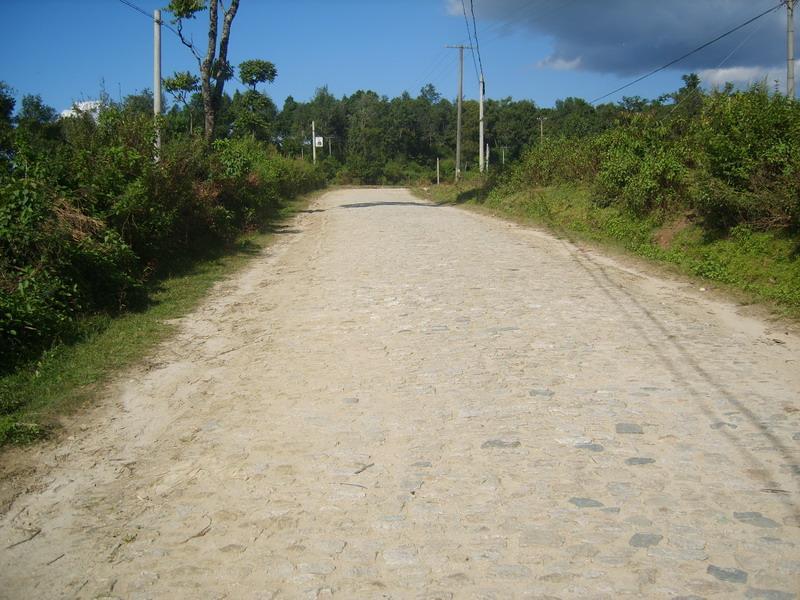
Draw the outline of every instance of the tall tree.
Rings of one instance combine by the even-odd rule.
[[[200,78],[203,103],[206,141],[211,141],[214,135],[216,119],[220,108],[225,82],[233,76],[233,69],[227,59],[231,27],[239,6],[239,0],[231,0],[227,10],[221,0],[209,0],[207,6],[205,0],[171,0],[167,10],[173,14],[178,34],[183,44],[189,48],[197,60],[200,70]],[[208,11],[209,22],[208,29],[208,42],[205,55],[201,54],[192,40],[184,35],[183,26],[184,20],[194,18],[196,14],[204,10]],[[220,33],[219,26],[220,8],[222,13],[222,28]]]

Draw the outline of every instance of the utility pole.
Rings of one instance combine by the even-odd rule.
[[[316,142],[315,127],[315,123],[316,122],[312,121],[312,158],[313,164],[316,164]]]
[[[480,163],[479,170],[482,174],[485,168],[484,139],[484,102],[485,84],[482,73],[479,81],[480,88],[479,99],[479,144],[480,154],[479,159]]]
[[[436,164],[436,171],[437,185],[441,184],[440,183],[440,160],[438,156],[437,155]]]
[[[331,138],[332,137],[328,136],[328,140],[329,158],[332,154],[331,147]]]
[[[488,143],[487,142],[486,147],[486,152],[485,157],[486,163],[485,170],[486,168],[486,173],[488,173],[489,169],[490,147]]]
[[[459,45],[445,46],[448,48],[455,48],[459,50],[459,80],[457,104],[457,129],[456,152],[455,177],[455,181],[458,182],[460,178],[461,164],[461,141],[462,119],[463,85],[463,63],[464,49],[471,49],[471,46]]]
[[[161,143],[161,134],[158,119],[162,112],[161,93],[161,11],[157,8],[153,13],[154,39],[153,88],[153,103],[154,115],[156,122],[156,139],[155,144],[156,152],[156,156],[160,155]]]
[[[793,12],[795,0],[786,0],[787,12],[787,97],[795,99],[795,80],[794,57],[794,31]]]
[[[545,117],[540,116],[538,118],[540,126],[540,142],[544,141],[543,140],[543,122],[548,119]]]

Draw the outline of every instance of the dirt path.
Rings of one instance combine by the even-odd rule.
[[[0,596],[11,598],[539,598],[795,598],[800,582],[800,342],[793,336],[741,316],[686,286],[625,269],[546,234],[454,209],[430,206],[400,190],[358,190],[327,193],[251,268],[220,287],[145,366],[119,383],[82,429],[60,443],[8,454],[5,463],[46,465],[18,481],[28,487],[0,517]]]

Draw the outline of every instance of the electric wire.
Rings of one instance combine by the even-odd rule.
[[[449,58],[450,54],[446,48],[442,48],[438,52],[426,71],[424,75],[416,79],[412,91],[430,82],[429,80],[434,72],[441,67],[442,62]]]
[[[466,8],[464,0],[461,0],[461,4],[466,27],[467,29],[469,44],[473,64],[477,80],[481,80],[478,71],[478,67],[475,54],[475,47],[472,41],[472,35],[467,15]]]
[[[472,18],[476,51],[477,52],[478,60],[480,71],[480,77],[482,81],[484,77],[484,73],[482,63],[482,59],[480,51],[480,46],[478,40],[478,34],[475,14],[474,5],[474,0],[470,0],[470,7]]]
[[[121,3],[138,12],[152,21],[153,19],[153,15],[149,13],[129,0],[119,0]],[[180,37],[179,32],[168,23],[161,19],[161,25],[170,31],[177,36]]]
[[[607,93],[592,100],[589,104],[595,104],[599,101],[605,98],[634,85],[651,76],[672,66],[690,56],[706,48],[720,40],[745,27],[751,23],[773,12],[786,5],[786,0],[782,0],[780,3],[767,10],[766,10],[707,42],[671,61]]]
[[[765,22],[763,20],[758,26],[751,30],[749,34],[741,40],[739,44],[725,56],[721,62],[717,65],[716,69],[720,69],[733,55],[759,31],[761,30]],[[674,105],[669,113],[670,115],[676,111],[683,103],[687,101],[698,92],[699,87],[693,89],[688,95]]]

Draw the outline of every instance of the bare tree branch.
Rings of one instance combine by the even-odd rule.
[[[183,45],[187,47],[192,53],[198,62],[199,64],[201,61],[201,56],[197,51],[192,41],[185,38],[183,32],[183,22],[179,19],[176,23],[177,28],[176,30],[179,38]]]

